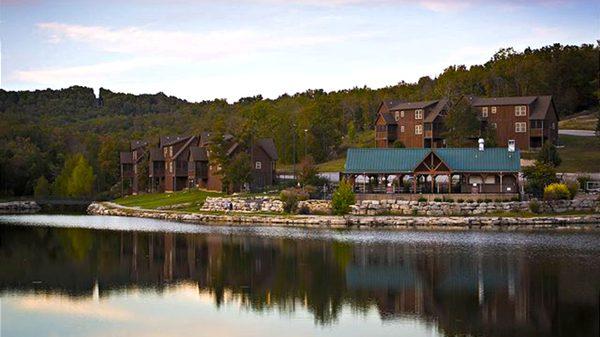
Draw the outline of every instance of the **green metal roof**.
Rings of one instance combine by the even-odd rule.
[[[509,152],[507,148],[490,148],[480,151],[476,148],[445,148],[435,149],[413,148],[350,148],[347,153],[345,168],[345,173],[410,173],[426,158],[429,153],[434,152],[440,159],[446,163],[453,172],[520,172],[520,151]]]

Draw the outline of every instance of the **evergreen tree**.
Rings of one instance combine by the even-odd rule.
[[[446,139],[446,142],[449,147],[463,147],[472,146],[474,142],[473,139],[478,137],[480,123],[477,117],[476,112],[464,97],[457,100],[456,104],[453,104],[444,121],[445,127],[445,131],[443,135]]]
[[[554,167],[558,167],[562,161],[554,144],[550,142],[546,141],[543,145],[540,151],[537,156],[537,161],[541,162],[541,163],[550,165]]]

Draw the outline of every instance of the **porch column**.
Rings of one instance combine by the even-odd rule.
[[[452,193],[452,174],[448,174],[448,194]]]
[[[417,183],[418,175],[414,174],[413,177],[413,193],[416,193],[417,191]]]
[[[500,189],[500,193],[503,193],[503,173],[500,173],[499,175]]]
[[[431,192],[432,194],[436,192],[435,189],[435,176],[434,174],[430,174],[431,180],[431,184],[430,182],[431,188]]]

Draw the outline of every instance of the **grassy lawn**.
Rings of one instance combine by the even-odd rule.
[[[580,137],[576,136],[560,135],[560,143],[565,146],[559,149],[559,154],[562,160],[561,164],[558,168],[558,172],[600,172],[600,140],[596,137]],[[522,159],[535,159],[537,152],[522,152]]]
[[[182,191],[171,193],[158,193],[144,194],[133,196],[128,196],[114,200],[115,203],[125,206],[132,207],[138,207],[148,209],[155,209],[162,206],[169,206],[187,203],[191,203],[191,205],[180,208],[176,210],[189,211],[197,211],[208,196],[220,196],[224,194],[218,192],[197,190],[191,190],[189,191]]]
[[[595,113],[591,113],[559,121],[559,128],[562,129],[586,130],[595,130],[596,125],[597,121],[597,116]]]

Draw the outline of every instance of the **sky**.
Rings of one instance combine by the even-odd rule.
[[[271,98],[312,89],[335,90],[366,86],[378,88],[403,82],[415,82],[422,76],[437,77],[448,65],[461,64],[469,65],[485,63],[501,48],[512,47],[519,51],[527,47],[536,48],[555,43],[570,44],[594,43],[600,36],[600,1],[570,0],[369,0],[252,0],[240,1],[174,0],[170,1],[146,0],[120,1],[114,0],[74,1],[0,0],[0,28],[1,50],[0,88],[7,90],[57,89],[78,85],[136,94],[162,92],[192,101],[226,98],[231,103],[242,97],[258,95]]]

